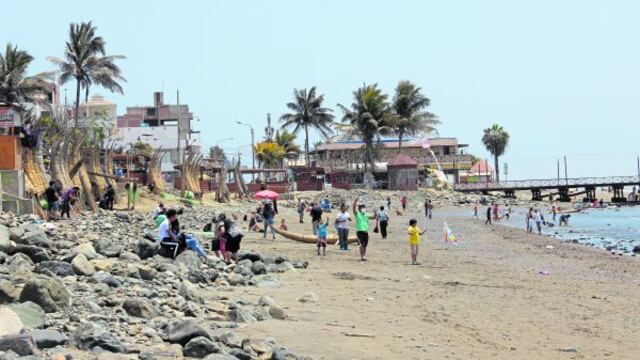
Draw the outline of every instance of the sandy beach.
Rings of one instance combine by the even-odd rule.
[[[383,241],[378,234],[372,234],[367,262],[360,262],[355,247],[341,253],[336,246],[330,246],[326,257],[317,256],[313,245],[300,243],[278,236],[276,240],[262,240],[261,234],[247,234],[242,247],[268,253],[283,254],[310,262],[307,270],[281,274],[282,286],[278,288],[240,288],[243,297],[255,300],[264,293],[273,296],[287,311],[290,319],[285,322],[260,322],[237,330],[242,335],[273,337],[300,353],[319,359],[636,359],[640,353],[640,310],[637,305],[640,298],[640,260],[629,256],[614,256],[602,251],[500,226],[484,226],[483,221],[466,218],[442,218],[436,209],[433,220],[428,220],[415,210],[400,217],[391,217],[389,238]],[[420,266],[411,266],[405,227],[410,217],[419,218],[419,226],[429,229],[420,249]],[[283,209],[281,215],[288,219],[290,230],[310,233],[310,223],[298,224],[292,209]],[[443,223],[446,219],[459,238],[459,246],[447,248],[443,241]],[[310,290],[320,298],[317,303],[302,303],[296,300]]]

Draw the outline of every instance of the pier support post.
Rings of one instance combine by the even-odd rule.
[[[593,202],[595,199],[596,201],[596,187],[594,186],[586,186],[585,189],[585,199],[590,202]]]
[[[569,188],[567,187],[562,187],[558,188],[559,197],[559,201],[564,202],[570,202],[571,200],[569,196]]]
[[[614,185],[612,186],[613,190],[613,193],[612,202],[617,203],[624,202],[627,200],[624,196],[624,186],[620,185]]]
[[[515,191],[516,190],[505,190],[505,197],[510,198],[516,198]]]
[[[538,188],[533,188],[535,189],[531,189],[532,195],[532,201],[542,201],[542,197],[541,190]]]

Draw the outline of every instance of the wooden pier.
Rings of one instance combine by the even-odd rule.
[[[477,183],[463,183],[454,185],[454,190],[461,192],[479,192],[486,193],[492,191],[497,191],[504,192],[507,197],[515,197],[515,191],[531,191],[533,200],[539,201],[546,197],[554,198],[554,196],[558,196],[559,201],[570,202],[572,197],[585,194],[585,199],[590,201],[597,200],[596,195],[596,189],[603,187],[611,188],[613,192],[612,202],[626,202],[627,198],[624,195],[624,186],[636,186],[640,185],[640,176],[612,176],[610,177],[594,177],[578,178],[556,179],[540,179],[526,180],[506,181],[498,183],[493,182]],[[544,194],[547,189],[549,192]]]

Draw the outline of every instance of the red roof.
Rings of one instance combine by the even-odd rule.
[[[484,161],[480,161],[476,163],[468,170],[468,174],[472,175],[475,174],[486,174],[494,172],[496,170],[490,165]]]
[[[417,166],[419,162],[408,155],[407,155],[403,153],[399,153],[391,160],[387,163],[387,167],[400,166]]]

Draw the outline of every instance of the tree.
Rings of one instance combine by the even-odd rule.
[[[143,142],[141,141],[137,141],[137,142],[133,144],[132,149],[134,151],[132,151],[134,155],[141,155],[150,157],[153,155],[154,151],[153,147],[148,143]]]
[[[429,133],[435,131],[435,125],[441,124],[436,115],[424,110],[430,105],[430,100],[421,93],[421,88],[408,81],[404,80],[399,82],[395,90],[392,107],[395,115],[394,126],[399,138],[398,152],[401,152],[403,136],[406,134],[414,136],[420,133]]]
[[[300,153],[300,147],[295,143],[297,136],[286,129],[284,129],[281,133],[278,129],[275,134],[275,143],[276,143],[284,148],[286,154],[293,153]]]
[[[485,146],[488,151],[493,155],[494,159],[494,164],[496,175],[496,181],[499,182],[499,156],[502,156],[504,154],[509,142],[509,134],[503,128],[503,127],[496,123],[491,126],[490,128],[484,129],[484,134],[482,138],[482,142]]]
[[[369,85],[364,84],[362,87],[353,92],[354,100],[350,108],[340,104],[338,105],[344,113],[342,120],[350,126],[352,132],[362,139],[364,146],[365,182],[369,184],[372,179],[375,158],[374,153],[374,138],[386,135],[393,133],[393,115],[389,104],[387,100],[388,96],[379,89],[377,84]]]
[[[255,144],[255,154],[262,168],[269,168],[277,166],[284,157],[285,155],[285,149],[280,145],[274,142],[264,141],[259,143]]]
[[[293,127],[292,134],[296,135],[302,129],[304,129],[305,135],[305,155],[306,165],[310,167],[309,148],[309,128],[312,128],[319,132],[323,138],[328,138],[333,132],[331,127],[334,117],[331,113],[332,109],[323,107],[324,95],[316,96],[316,89],[314,85],[308,92],[306,88],[301,90],[294,89],[294,102],[287,103],[287,107],[293,112],[283,114],[280,119],[282,123],[281,128]]]
[[[220,146],[216,145],[209,148],[209,157],[215,161],[213,162],[219,162],[223,163],[227,160],[225,152]]]
[[[34,58],[26,51],[17,49],[19,48],[8,42],[4,53],[0,53],[0,102],[19,104],[26,101],[35,102],[46,100],[46,93],[52,89],[52,84],[47,81],[51,76],[51,73],[40,73],[33,76],[27,76],[27,69]]]
[[[106,43],[102,37],[96,35],[96,28],[91,22],[78,24],[72,23],[69,29],[69,38],[66,44],[64,59],[52,57],[47,58],[59,67],[60,74],[59,81],[64,84],[74,79],[76,80],[76,98],[74,118],[74,127],[78,127],[79,110],[81,89],[85,89],[85,101],[87,100],[90,86],[95,83],[112,92],[123,93],[120,83],[127,81],[121,74],[121,69],[114,63],[118,59],[125,59],[123,55],[106,55],[105,47]]]

